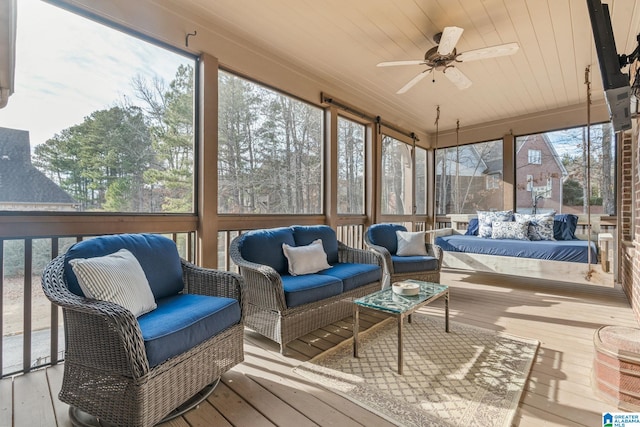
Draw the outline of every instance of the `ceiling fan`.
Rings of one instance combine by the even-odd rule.
[[[443,32],[435,35],[434,40],[437,45],[426,52],[424,59],[416,60],[394,61],[377,63],[378,67],[409,65],[425,65],[429,67],[417,75],[396,93],[401,94],[406,92],[424,78],[435,70],[441,70],[448,79],[461,90],[468,88],[473,82],[454,65],[458,63],[510,55],[517,52],[519,46],[516,42],[482,48],[461,53],[457,53],[455,47],[464,30],[458,27],[445,27]]]

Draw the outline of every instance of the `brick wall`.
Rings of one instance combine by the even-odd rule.
[[[620,152],[621,156],[621,187],[619,191],[621,202],[619,216],[620,220],[619,245],[618,252],[621,258],[619,279],[635,313],[636,318],[640,323],[640,169],[638,163],[640,156],[640,144],[638,144],[638,135],[632,136],[628,135],[623,138]]]
[[[620,151],[622,159],[620,172],[622,181],[622,187],[618,190],[621,203],[619,215],[621,219],[620,226],[621,230],[620,238],[624,241],[629,242],[633,240],[632,220],[634,183],[633,176],[635,172],[633,165],[633,148],[634,150],[633,138],[631,134],[625,134],[622,139],[622,146]]]

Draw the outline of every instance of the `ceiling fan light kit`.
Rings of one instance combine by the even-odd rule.
[[[462,90],[471,86],[471,80],[455,66],[455,64],[477,60],[511,55],[517,52],[520,46],[516,43],[509,43],[458,53],[455,47],[464,30],[458,27],[445,27],[442,33],[435,34],[434,39],[437,45],[426,52],[423,60],[411,60],[382,62],[376,65],[380,67],[411,65],[426,65],[427,69],[421,72],[396,92],[400,94],[405,93],[420,81],[435,70],[440,71],[457,87]]]

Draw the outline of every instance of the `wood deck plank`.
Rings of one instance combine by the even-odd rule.
[[[12,427],[13,407],[13,382],[11,378],[0,381],[0,427]]]
[[[68,409],[68,405],[62,402],[58,399],[58,395],[62,387],[62,383],[64,371],[64,367],[62,363],[46,368],[46,373],[49,386],[52,397],[53,407],[57,421],[57,425],[62,426],[70,424]]]
[[[38,370],[25,375],[16,376],[13,381],[13,404],[14,412],[13,425],[17,426],[44,427],[49,427],[57,425],[53,405],[51,393],[46,377],[46,370]]]
[[[199,405],[197,408],[184,414],[182,418],[184,418],[190,427],[208,427],[212,426],[221,427],[233,427],[233,426],[211,403],[207,400]],[[162,426],[165,427],[164,423]]]
[[[267,427],[276,426],[271,421],[253,407],[244,399],[227,386],[222,380],[212,394],[207,400],[233,425],[242,425],[260,427]]]
[[[298,427],[310,427],[318,425],[311,421],[305,416],[291,407],[290,405],[273,394],[252,379],[236,370],[231,370],[222,377],[223,382],[238,395],[263,414],[276,425],[284,425],[289,424]]]

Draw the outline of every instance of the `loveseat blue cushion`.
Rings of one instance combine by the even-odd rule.
[[[233,298],[218,297],[190,294],[180,294],[158,300],[156,309],[139,317],[138,321],[142,334],[149,364],[152,368],[172,357],[179,355],[214,336],[220,332],[240,322],[241,314],[239,302]]]
[[[285,243],[291,246],[296,246],[293,235],[293,230],[289,227],[280,227],[282,228],[263,229],[250,231],[244,234],[239,243],[239,249],[242,256],[245,260],[259,264],[270,266],[277,272],[282,275],[288,272],[288,263],[282,248],[282,244]]]
[[[348,263],[339,263],[334,265],[329,269],[323,270],[317,274],[336,277],[342,280],[344,292],[381,280],[382,274],[382,270],[378,265],[370,264]]]
[[[184,288],[181,263],[175,242],[163,236],[151,234],[120,234],[118,235],[102,236],[76,243],[65,254],[64,270],[69,290],[77,295],[84,296],[69,261],[76,258],[88,258],[104,256],[118,251],[123,248],[129,250],[136,258],[144,271],[154,296],[155,300],[177,294]]]
[[[434,271],[438,269],[438,259],[431,256],[403,256],[391,255],[394,271],[394,273],[406,273],[422,271]]]
[[[375,245],[384,247],[393,255],[395,255],[397,251],[397,238],[396,231],[407,231],[406,227],[397,224],[384,223],[380,224],[375,224],[370,226],[367,231],[368,237],[371,243]]]
[[[329,275],[313,274],[297,276],[285,275],[281,276],[287,307],[291,308],[308,303],[317,301],[337,295],[343,292],[343,285],[340,279]]]
[[[313,226],[291,226],[295,243],[295,246],[304,246],[308,245],[317,239],[321,239],[323,244],[324,250],[327,255],[328,264],[333,264],[338,262],[338,245],[336,233],[331,227],[324,225],[317,225]]]

